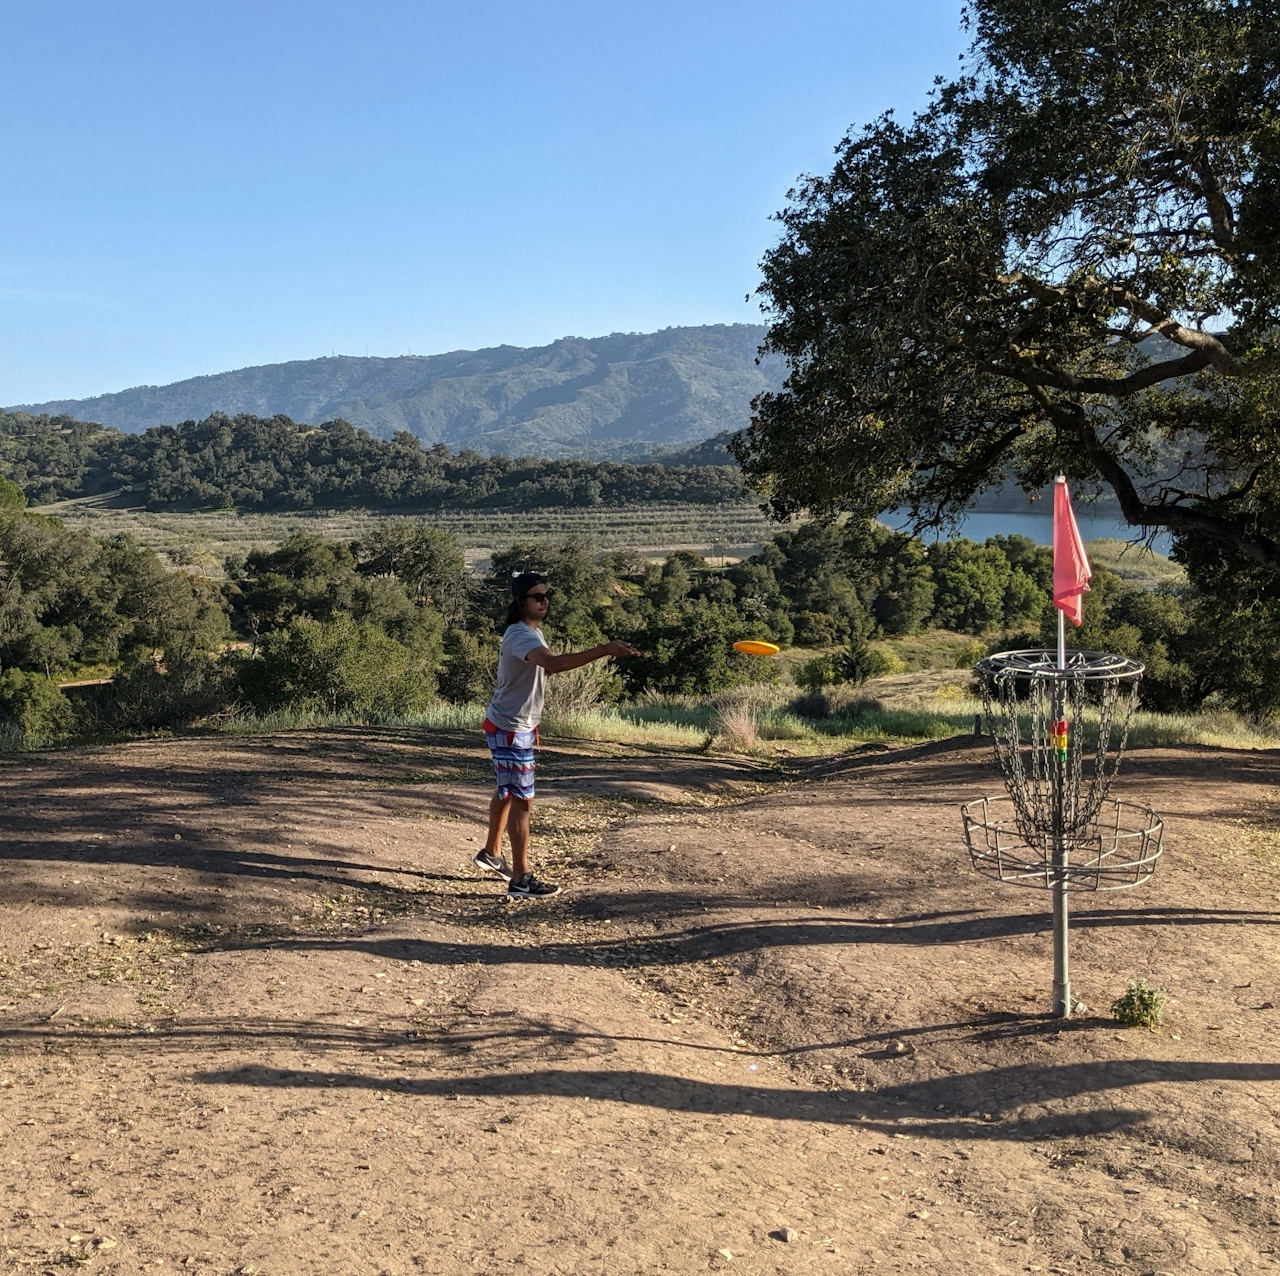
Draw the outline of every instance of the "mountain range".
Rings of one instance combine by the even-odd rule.
[[[543,347],[500,346],[482,350],[390,358],[342,356],[266,365],[184,380],[165,386],[143,386],[90,398],[13,406],[15,411],[68,416],[135,432],[157,425],[202,419],[217,411],[270,417],[279,413],[312,425],[340,417],[382,439],[407,430],[426,444],[443,443],[455,450],[469,448],[486,455],[627,458],[681,450],[747,426],[752,397],[780,385],[786,372],[777,356],[755,361],[765,329],[757,324],[673,327],[649,334],[616,334],[595,338],[565,337]]]

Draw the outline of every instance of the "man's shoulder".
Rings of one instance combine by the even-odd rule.
[[[520,621],[506,628],[502,641],[502,652],[507,653],[518,653],[523,655],[539,647],[544,647],[548,645],[542,631]]]

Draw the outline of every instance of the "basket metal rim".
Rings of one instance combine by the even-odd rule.
[[[1090,651],[1067,651],[1066,668],[1058,668],[1056,653],[1047,649],[1022,649],[994,653],[977,662],[974,669],[978,674],[993,678],[999,677],[1086,680],[1128,680],[1140,678],[1146,668],[1142,662],[1113,653]]]
[[[992,806],[1015,807],[1009,795],[978,797],[961,806],[965,840],[973,867],[984,875],[1007,884],[1048,889],[1059,883],[1068,891],[1087,890],[1095,892],[1130,888],[1146,881],[1152,875],[1163,852],[1164,820],[1153,809],[1140,803],[1108,798],[1102,808],[1114,811],[1114,820],[1100,820],[1100,840],[1091,858],[1057,867],[1023,839],[1013,818],[993,818]],[[1141,817],[1122,829],[1121,822],[1125,809]],[[1130,846],[1138,854],[1122,857]],[[1092,846],[1075,849],[1094,851]],[[1002,847],[1002,836],[1009,838]]]
[[[962,816],[978,827],[1006,827],[1016,830],[1016,824],[1012,815],[1006,818],[988,819],[987,814],[990,807],[998,805],[1007,806],[1016,812],[1016,805],[1012,797],[1006,793],[992,796],[981,796],[961,805]],[[1140,812],[1147,822],[1142,828],[1124,829],[1121,836],[1139,836],[1145,833],[1152,833],[1164,826],[1164,819],[1152,808],[1143,803],[1107,796],[1100,805],[1100,813],[1109,809],[1114,810],[1118,818],[1122,810]],[[981,817],[976,814],[972,808],[981,808]],[[1099,818],[1095,823],[1102,824],[1103,820]]]

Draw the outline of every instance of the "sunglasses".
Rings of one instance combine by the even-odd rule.
[[[543,602],[548,602],[550,597],[550,590],[543,592],[530,592],[524,596],[525,598],[536,601]]]

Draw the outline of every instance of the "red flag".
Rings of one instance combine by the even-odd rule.
[[[1065,477],[1059,476],[1055,482],[1053,516],[1053,604],[1078,627],[1083,621],[1083,593],[1088,591],[1092,573],[1078,525],[1075,518]]]

